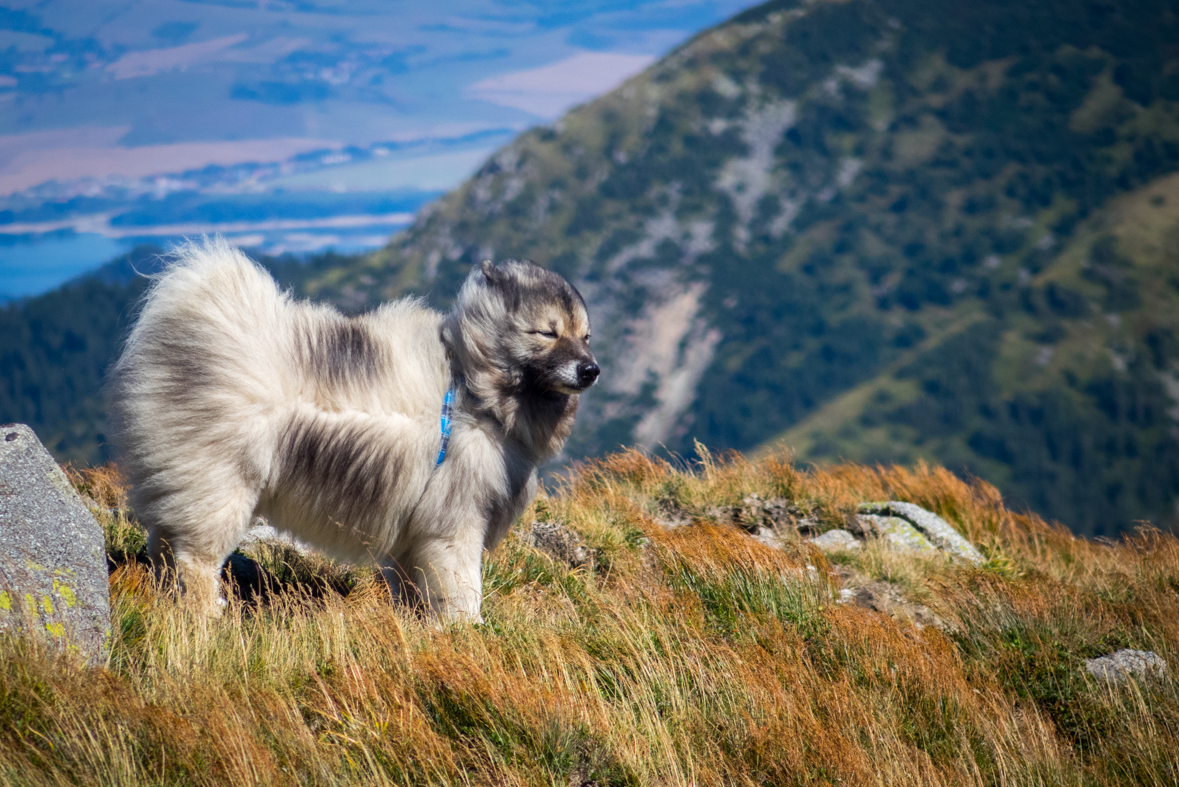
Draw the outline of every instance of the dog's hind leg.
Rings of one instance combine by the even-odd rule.
[[[407,607],[416,608],[420,606],[422,602],[421,592],[408,572],[399,561],[390,555],[380,561],[380,569],[383,577],[390,590],[394,602]]]
[[[158,582],[165,586],[172,586],[177,580],[175,558],[172,546],[175,537],[159,525],[148,525],[148,556]]]
[[[149,550],[158,575],[175,579],[186,601],[207,614],[217,615],[225,602],[220,596],[218,576],[222,566],[246,532],[252,520],[259,496],[256,490],[240,488],[233,494],[219,501],[214,500],[194,501],[187,505],[179,505],[176,499],[168,506],[176,516],[167,525],[159,524],[152,527],[149,536]]]

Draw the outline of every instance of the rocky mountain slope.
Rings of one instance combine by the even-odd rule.
[[[840,2],[770,2],[704,33],[616,91],[514,141],[377,255],[309,282],[309,292],[358,307],[406,292],[429,292],[443,304],[474,261],[527,256],[574,279],[589,301],[604,370],[601,387],[588,397],[569,454],[592,455],[626,443],[690,454],[697,439],[714,448],[750,449],[783,435],[804,460],[935,461],[995,480],[1017,505],[1028,505],[1087,533],[1115,533],[1139,517],[1170,524],[1179,492],[1175,317],[1179,191],[1167,176],[1179,167],[1179,23],[1175,3],[1140,0],[1119,3],[887,0]]]

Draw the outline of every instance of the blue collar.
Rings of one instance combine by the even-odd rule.
[[[445,458],[451,435],[452,423],[451,413],[458,385],[458,381],[453,381],[444,396],[441,413],[441,443],[435,466],[436,468],[442,464]]]

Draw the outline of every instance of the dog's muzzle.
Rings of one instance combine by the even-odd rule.
[[[596,380],[600,373],[600,367],[595,363],[591,362],[579,364],[576,370],[577,374],[577,381],[580,388],[584,389],[590,387]]]

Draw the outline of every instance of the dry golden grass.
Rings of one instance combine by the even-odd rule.
[[[1118,545],[1075,540],[1063,529],[1006,510],[993,487],[965,483],[943,469],[842,467],[802,473],[782,457],[707,459],[689,472],[629,451],[583,468],[562,489],[538,499],[524,518],[561,522],[584,537],[591,560],[575,570],[513,537],[485,563],[485,624],[436,628],[394,605],[373,573],[271,547],[255,555],[274,583],[249,603],[236,599],[221,620],[202,620],[161,592],[141,562],[142,536],[127,513],[119,479],[109,468],[75,472],[74,482],[109,512],[101,515],[118,567],[112,575],[113,644],[106,668],[91,669],[35,640],[10,639],[0,653],[0,782],[15,784],[309,784],[670,785],[674,784],[1033,785],[1179,784],[1179,696],[1170,682],[1109,688],[1083,672],[1083,660],[1124,647],[1153,650],[1170,662],[1179,654],[1179,540],[1151,529]],[[878,545],[829,561],[787,527],[781,549],[767,547],[736,527],[715,521],[718,508],[737,506],[750,494],[789,501],[792,511],[827,529],[845,523],[859,501],[903,498],[940,513],[983,549],[990,560],[979,568],[892,553]],[[839,602],[840,576],[890,582],[910,599],[929,606],[945,624],[940,631]],[[689,525],[668,530],[655,522],[670,511]]]

